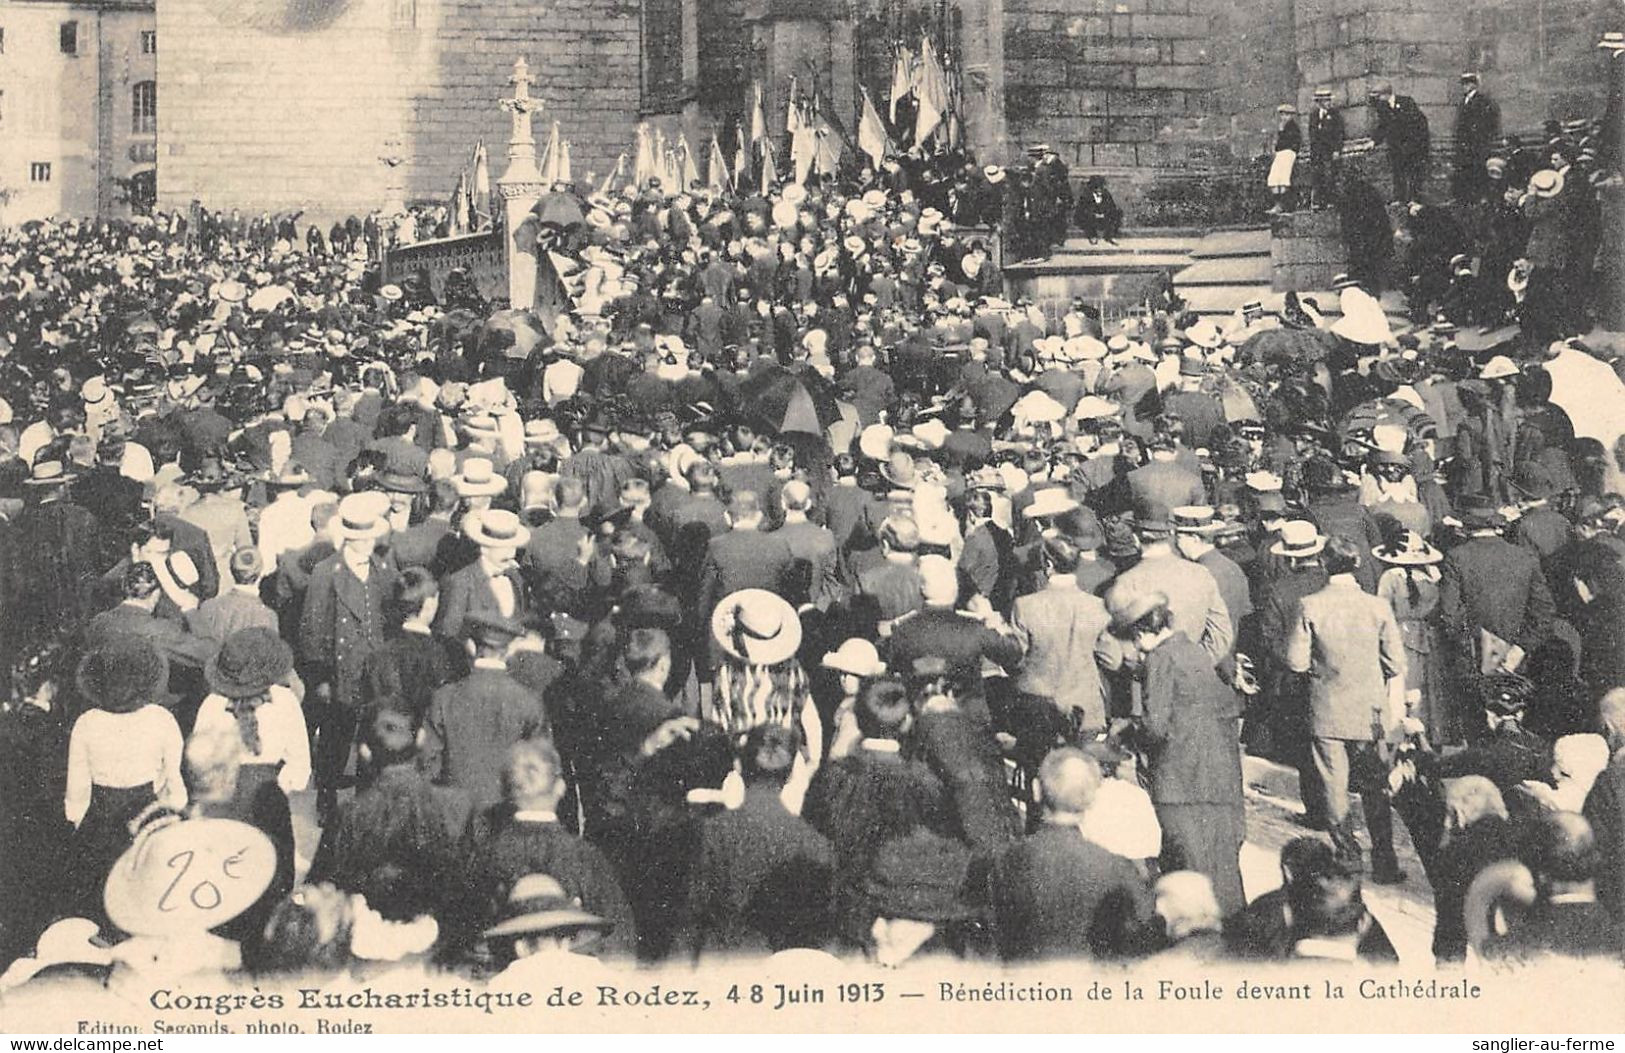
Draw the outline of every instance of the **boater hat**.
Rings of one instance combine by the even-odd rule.
[[[801,643],[802,627],[796,609],[778,595],[763,589],[745,589],[730,594],[719,603],[711,619],[712,635],[722,649],[731,656],[752,665],[773,665],[795,656]]]
[[[1314,523],[1304,520],[1290,520],[1283,524],[1280,531],[1280,540],[1272,545],[1270,550],[1273,555],[1301,558],[1316,555],[1323,550],[1326,540],[1319,532]]]

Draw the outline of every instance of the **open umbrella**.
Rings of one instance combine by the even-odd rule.
[[[746,381],[740,388],[740,401],[748,416],[776,432],[802,432],[816,435],[841,418],[835,390],[829,382],[811,370],[792,370],[775,365]]]
[[[247,298],[246,305],[249,310],[254,311],[269,312],[285,302],[294,298],[293,292],[285,286],[277,285],[267,285],[257,290]]]
[[[1310,365],[1324,360],[1336,346],[1336,337],[1327,330],[1316,328],[1282,328],[1264,330],[1249,337],[1237,350],[1236,362],[1244,366],[1255,362],[1274,365],[1291,363]]]
[[[487,320],[481,330],[480,339],[480,349],[501,349],[504,355],[511,358],[524,359],[536,348],[548,340],[541,321],[527,310],[505,309],[494,314]]]
[[[584,222],[585,218],[580,202],[571,194],[559,192],[543,194],[531,211],[540,224],[551,224],[564,228]]]

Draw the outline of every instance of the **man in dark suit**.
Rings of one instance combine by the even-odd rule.
[[[1150,439],[1151,460],[1127,474],[1127,483],[1138,520],[1168,522],[1173,508],[1203,504],[1207,499],[1201,476],[1178,463],[1176,445],[1170,437],[1158,434]]]
[[[830,841],[785,807],[780,797],[792,769],[796,748],[794,733],[778,725],[761,725],[749,734],[741,754],[746,797],[740,808],[711,815],[700,826],[697,856],[690,874],[688,904],[679,940],[697,962],[704,954],[773,953],[790,947],[821,947],[830,933],[830,882],[836,861]]]
[[[1310,169],[1313,207],[1320,210],[1329,207],[1336,201],[1338,178],[1338,161],[1345,141],[1345,129],[1342,113],[1332,107],[1333,92],[1322,87],[1314,92],[1314,106],[1309,116]]]
[[[1040,767],[1037,789],[1044,815],[1041,829],[1006,850],[992,869],[988,891],[992,906],[994,933],[1001,957],[1008,961],[1113,957],[1124,953],[1133,932],[1150,911],[1150,897],[1134,865],[1085,839],[1080,829],[1102,779],[1096,762],[1077,749],[1065,748],[1050,752]]]
[[[1412,96],[1396,95],[1391,85],[1385,84],[1371,92],[1370,99],[1374,120],[1371,136],[1374,143],[1387,145],[1393,183],[1393,200],[1399,202],[1415,201],[1420,195],[1426,182],[1429,132],[1427,119]]]
[[[519,741],[547,733],[540,699],[508,674],[506,656],[509,646],[523,631],[517,624],[492,612],[475,612],[465,619],[473,665],[468,675],[437,690],[432,697],[424,722],[422,769],[439,784],[457,787],[469,793],[477,816],[502,800],[501,776],[510,748]]]
[[[340,504],[329,528],[340,549],[315,566],[305,589],[299,623],[297,652],[302,676],[311,691],[306,703],[316,710],[317,740],[314,766],[320,812],[331,814],[353,742],[360,710],[366,702],[365,685],[369,658],[383,647],[391,615],[388,609],[397,589],[398,573],[376,554],[377,541],[389,529],[382,510],[365,493],[348,495]]]
[[[888,651],[890,668],[908,672],[916,660],[928,657],[943,659],[947,678],[959,687],[959,700],[967,715],[983,727],[992,723],[983,693],[982,672],[984,659],[1014,669],[1024,653],[1021,639],[1003,619],[988,607],[980,614],[956,609],[960,584],[951,562],[940,556],[922,557],[918,569],[924,608],[906,613],[893,622]]]
[[[571,833],[559,822],[557,810],[566,790],[563,765],[553,746],[544,739],[525,739],[511,746],[504,769],[505,797],[510,808],[475,825],[464,886],[469,893],[464,901],[468,935],[489,924],[504,902],[513,883],[528,874],[539,873],[553,877],[582,908],[604,919],[610,927],[595,949],[599,956],[630,958],[634,950],[636,935],[631,909],[609,862],[595,846]]]
[[[733,495],[728,507],[729,531],[712,537],[706,549],[699,580],[699,602],[695,610],[702,624],[708,622],[712,611],[725,596],[742,589],[757,588],[777,592],[794,558],[789,545],[783,538],[771,533],[763,533],[764,515],[758,495],[750,490]]]
[[[344,891],[363,891],[381,868],[395,866],[416,878],[418,888],[447,908],[465,900],[458,878],[458,847],[470,822],[470,803],[467,795],[453,788],[434,786],[417,765],[418,751],[414,722],[409,714],[386,708],[377,713],[363,735],[359,761],[371,778],[325,827],[310,870],[310,881],[330,882]]]
[[[1459,203],[1474,204],[1481,199],[1488,184],[1486,163],[1500,137],[1500,115],[1498,105],[1481,91],[1480,74],[1468,71],[1460,76],[1463,97],[1457,111],[1455,133],[1455,155],[1451,183],[1453,199]]]
[[[436,634],[449,641],[461,641],[467,637],[467,622],[470,615],[488,613],[523,622],[533,609],[528,588],[518,569],[516,554],[530,542],[532,536],[515,513],[498,509],[485,509],[467,513],[462,520],[462,532],[479,547],[480,557],[472,563],[444,577],[441,582],[441,597],[435,627]]]
[[[92,617],[83,631],[83,644],[87,652],[103,646],[116,636],[138,636],[152,643],[170,660],[172,678],[179,669],[200,670],[213,649],[208,641],[193,635],[174,622],[155,616],[154,611],[163,593],[151,563],[132,563],[124,572],[122,584],[124,600],[117,605]]]
[[[259,550],[253,547],[233,552],[230,564],[233,584],[215,596],[206,600],[185,615],[187,627],[196,636],[219,644],[241,628],[259,627],[279,631],[278,616],[261,600],[260,585],[262,566]]]
[[[1464,502],[1459,510],[1468,539],[1449,550],[1441,567],[1439,612],[1459,675],[1468,683],[1478,674],[1482,631],[1489,633],[1532,654],[1550,635],[1556,608],[1537,553],[1506,541],[1500,534],[1505,522],[1491,501],[1476,499]]]

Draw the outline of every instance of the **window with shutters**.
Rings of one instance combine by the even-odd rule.
[[[78,21],[68,21],[60,24],[59,31],[59,45],[61,53],[68,55],[78,55]]]
[[[157,50],[156,35],[156,30],[143,30],[140,34],[140,50],[143,55],[155,55]]]
[[[50,182],[52,174],[52,164],[48,162],[31,162],[30,167],[30,181],[34,183],[43,183]]]

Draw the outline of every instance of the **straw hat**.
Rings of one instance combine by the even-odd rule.
[[[887,667],[880,659],[874,644],[863,638],[849,638],[835,651],[826,654],[821,661],[822,667],[861,677],[877,677],[886,673]]]
[[[524,547],[530,541],[530,531],[521,522],[515,513],[499,509],[487,509],[468,513],[462,520],[462,530],[469,539],[481,547],[514,548]]]
[[[1270,553],[1280,556],[1303,558],[1319,554],[1324,548],[1326,539],[1318,530],[1314,523],[1304,520],[1290,520],[1283,524],[1280,531],[1281,538],[1271,546]]]
[[[1442,561],[1443,555],[1416,532],[1407,530],[1396,539],[1397,544],[1388,544],[1377,546],[1371,550],[1374,557],[1385,563],[1397,566],[1416,566],[1436,564]]]
[[[795,609],[781,597],[764,589],[745,589],[729,594],[717,606],[711,618],[712,636],[723,651],[732,657],[752,665],[773,665],[793,657],[801,644],[802,627]]]
[[[528,874],[518,879],[512,886],[504,912],[504,920],[484,931],[485,939],[579,930],[606,930],[612,926],[605,919],[582,909],[578,903],[570,898],[556,879],[544,874]]]
[[[453,485],[460,497],[495,496],[504,492],[507,486],[507,481],[495,472],[492,462],[486,458],[469,458],[464,463],[461,471],[451,477]]]
[[[1528,186],[1529,192],[1540,198],[1553,198],[1557,196],[1564,190],[1565,178],[1563,174],[1554,170],[1543,170],[1535,173],[1530,177]]]
[[[1068,495],[1067,491],[1061,487],[1048,487],[1036,492],[1032,503],[1023,509],[1023,517],[1030,519],[1043,518],[1065,514],[1080,508],[1079,503]]]
[[[389,532],[390,528],[384,513],[375,500],[370,499],[366,493],[349,494],[341,500],[333,520],[333,530],[339,540],[360,540],[378,538]]]

